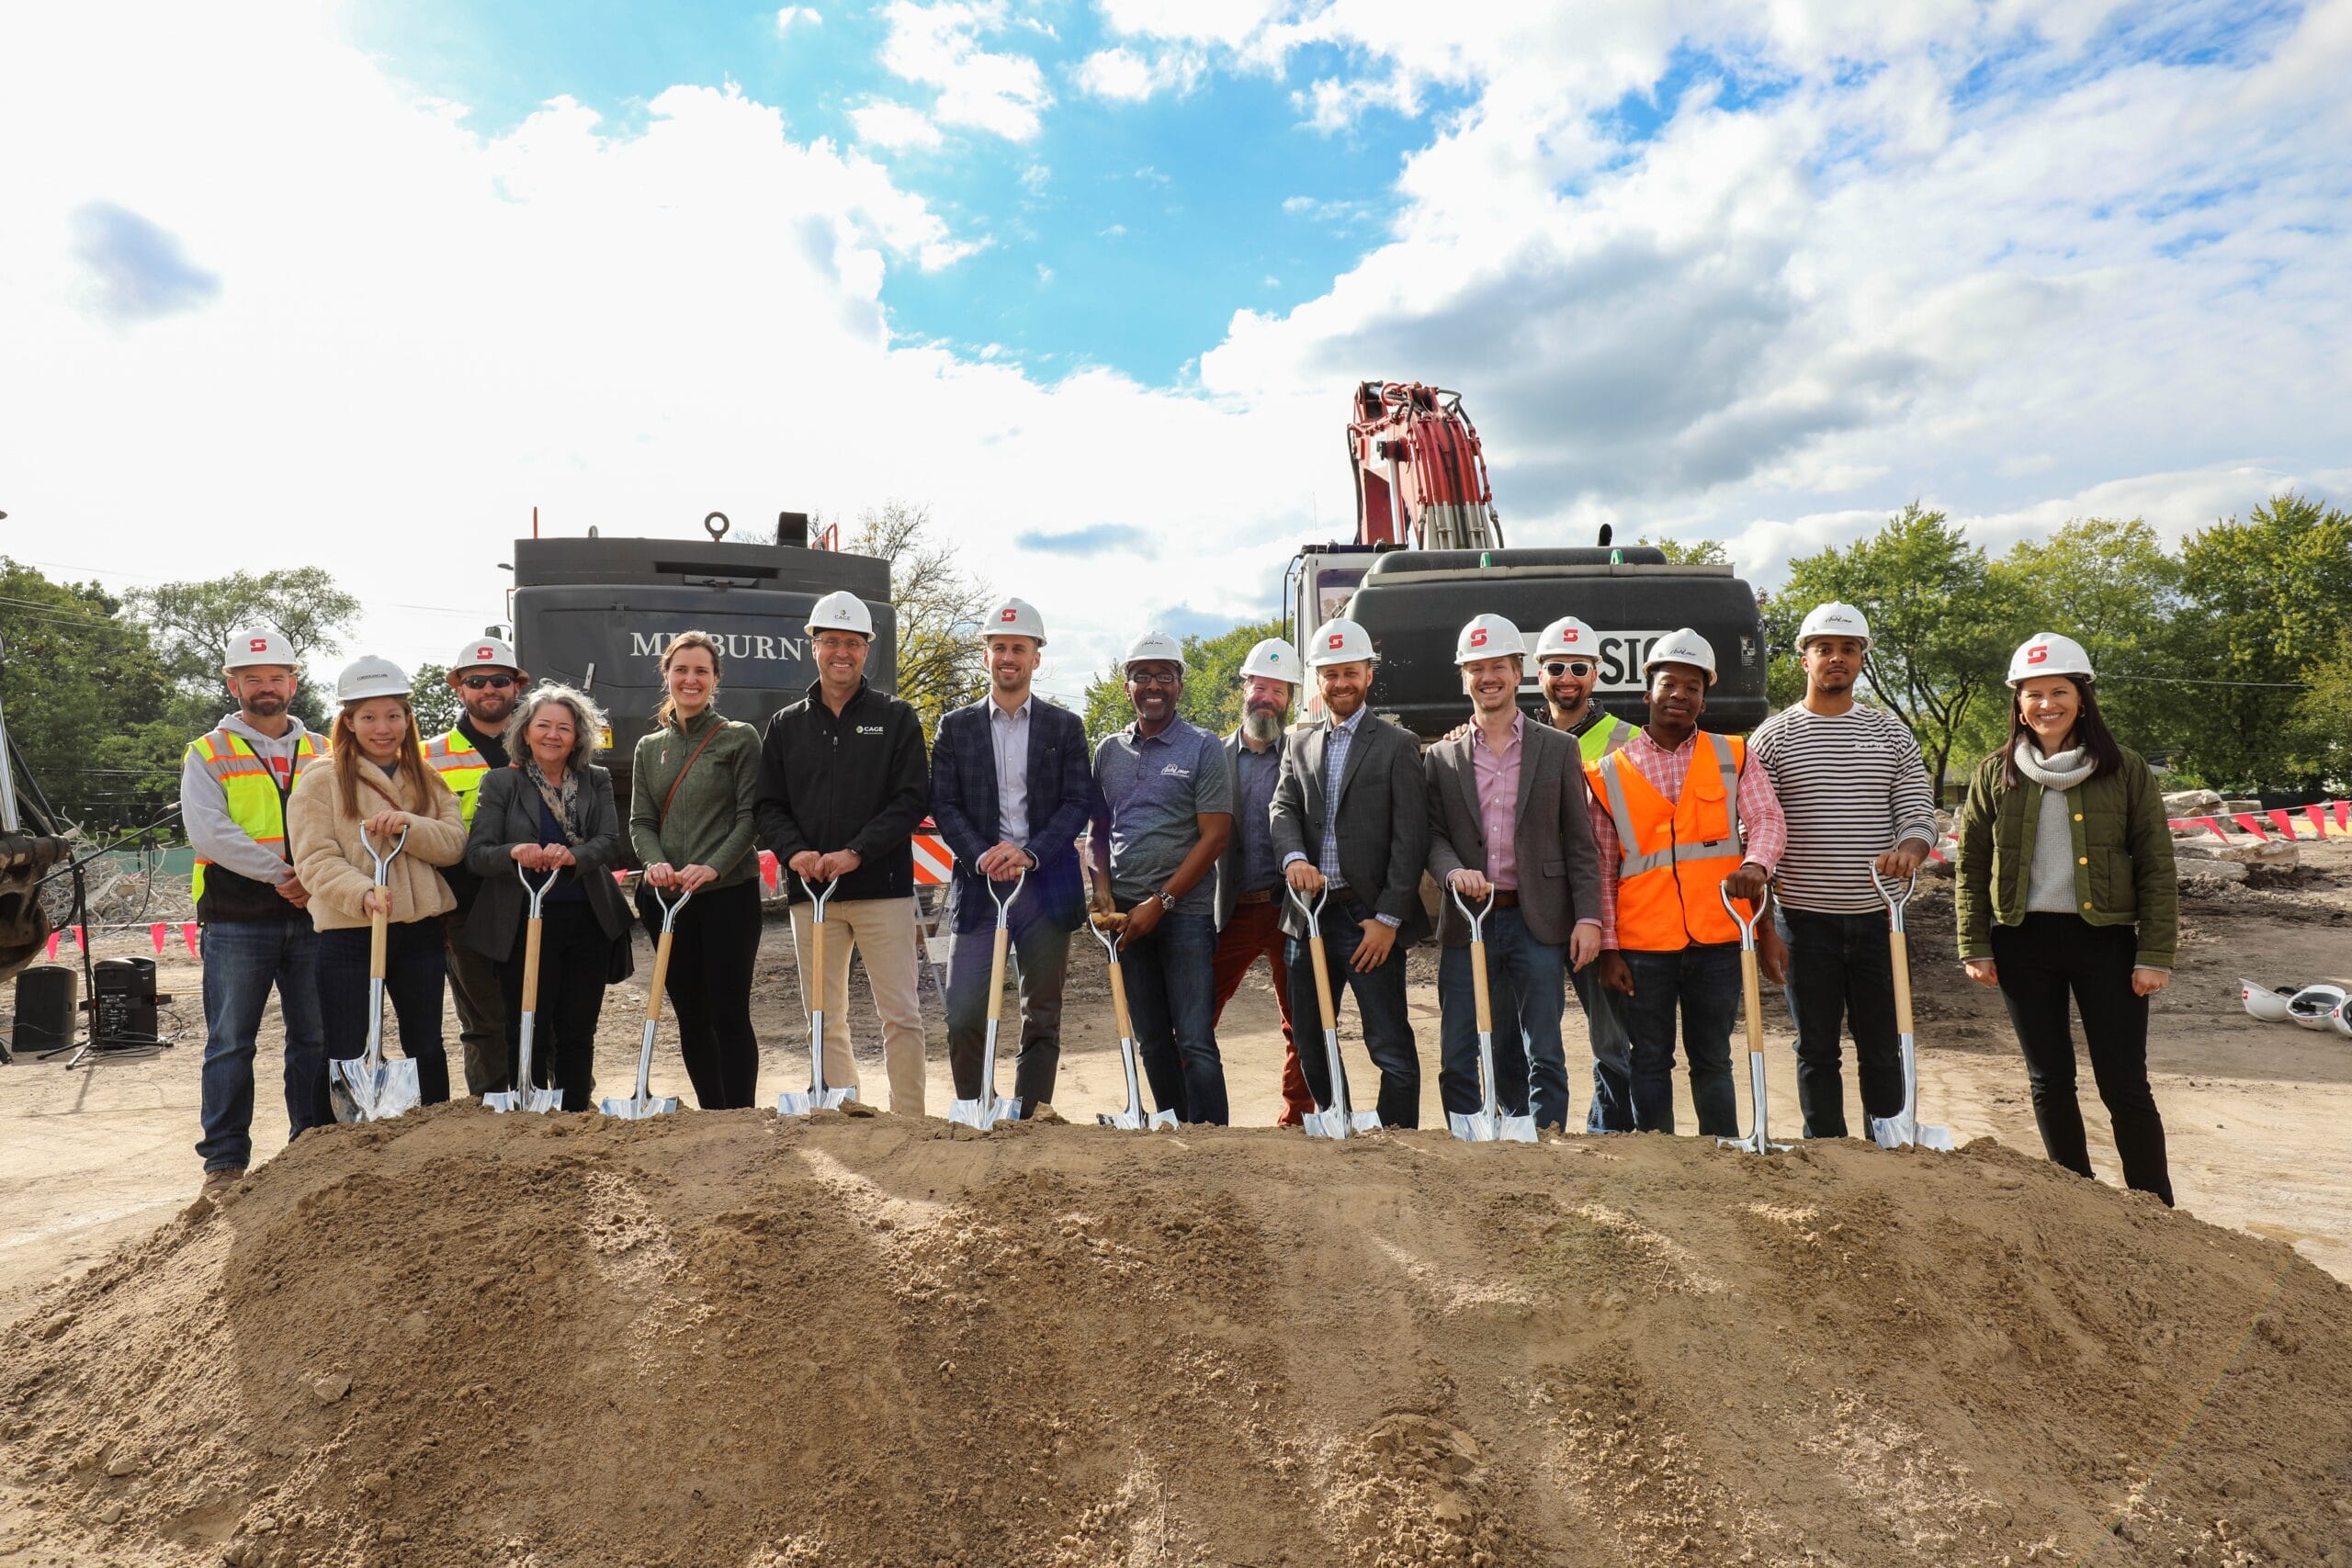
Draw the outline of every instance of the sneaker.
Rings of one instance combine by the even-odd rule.
[[[205,1172],[200,1195],[206,1198],[217,1198],[245,1177],[247,1171],[243,1168],[224,1168]]]

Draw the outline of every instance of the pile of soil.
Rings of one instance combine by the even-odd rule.
[[[503,1118],[453,1104],[377,1127],[328,1129],[49,1299],[0,1348],[0,1470],[20,1487],[17,1547],[119,1563],[707,1565],[1645,1564],[2352,1564],[2352,1292],[2280,1245],[2222,1230],[1982,1140],[1956,1156],[1815,1145],[1764,1159],[1656,1135],[1471,1147],[1428,1131],[1328,1145],[1265,1129],[1129,1135],[1046,1122],[976,1135],[934,1121],[832,1114],[797,1123],[743,1111],[627,1125],[589,1117]]]

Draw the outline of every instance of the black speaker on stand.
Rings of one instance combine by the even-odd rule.
[[[13,1052],[22,1056],[70,1048],[74,1043],[79,987],[77,973],[70,965],[41,964],[21,971],[15,979],[13,997],[14,1023],[9,1043]]]
[[[95,966],[94,994],[90,1001],[92,1049],[115,1050],[159,1046],[162,1043],[157,1034],[157,1002],[171,999],[157,995],[155,961],[141,957],[117,957],[98,961]]]

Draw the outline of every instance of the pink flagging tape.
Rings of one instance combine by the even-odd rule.
[[[2274,808],[2266,813],[2267,819],[2276,825],[2281,834],[2290,840],[2297,837],[2292,818],[2288,808]]]
[[[56,961],[62,932],[53,931],[47,939],[46,949],[47,961],[52,963]]]
[[[181,922],[180,931],[185,946],[192,958],[200,958],[199,937],[199,924],[196,921]]]
[[[165,945],[167,924],[164,922],[153,922],[150,929],[151,940],[154,953],[160,957],[163,953]]]
[[[2269,835],[2265,832],[2260,819],[2252,813],[2234,813],[2233,820],[2241,827],[2259,840],[2267,841]]]
[[[2316,803],[2307,805],[2302,808],[2306,817],[2314,828],[2316,836],[2324,840],[2329,835],[2324,806]]]
[[[781,872],[777,858],[772,851],[762,850],[757,852],[761,877],[769,893],[773,895],[778,890]]]

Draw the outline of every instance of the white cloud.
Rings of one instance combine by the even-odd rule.
[[[821,26],[823,21],[822,15],[813,8],[800,6],[785,6],[776,12],[774,18],[774,28],[779,38],[786,36],[796,25],[813,27]]]
[[[851,109],[848,116],[859,141],[890,149],[939,147],[944,138],[931,118],[916,108],[892,101],[880,100]]]
[[[1039,65],[1029,56],[981,49],[978,39],[1007,26],[1006,8],[1001,0],[944,1],[931,5],[895,0],[883,12],[889,27],[880,62],[897,76],[939,89],[931,115],[939,123],[971,128],[1016,141],[1032,141],[1040,131],[1042,111],[1053,103]]]
[[[1205,67],[1205,59],[1196,51],[1175,49],[1163,50],[1148,55],[1123,46],[1089,54],[1074,73],[1080,88],[1091,96],[1113,101],[1140,102],[1166,90],[1184,94],[1194,86]]]

